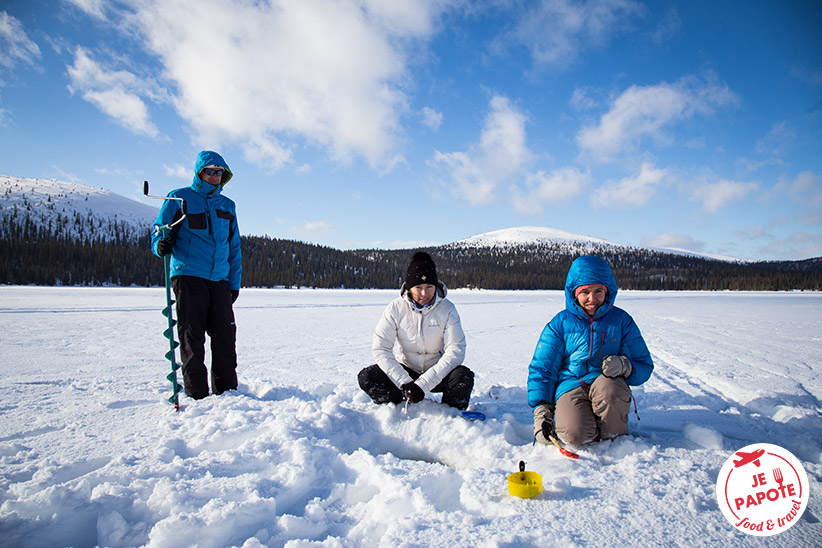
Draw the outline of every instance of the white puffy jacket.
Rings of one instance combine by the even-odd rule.
[[[375,329],[372,341],[372,350],[375,361],[397,387],[414,381],[426,394],[436,387],[453,369],[464,362],[466,342],[458,313],[454,304],[445,298],[446,290],[444,286],[436,294],[434,302],[419,310],[405,291],[387,306]],[[415,382],[402,365],[422,374]],[[395,343],[399,343],[395,351]]]

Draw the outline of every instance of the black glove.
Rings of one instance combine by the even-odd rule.
[[[239,295],[240,290],[238,289],[236,290],[230,290],[231,295],[232,299],[232,304],[236,301]]]
[[[423,400],[424,396],[423,390],[417,385],[413,382],[404,384],[401,388],[404,394],[406,399],[411,403],[417,403]]]
[[[535,439],[540,443],[544,445],[551,445],[550,437],[556,437],[554,422],[554,407],[548,404],[541,404],[534,409],[534,431]]]
[[[160,256],[163,257],[172,253],[172,249],[174,244],[173,240],[169,238],[162,238],[157,244],[157,251]]]

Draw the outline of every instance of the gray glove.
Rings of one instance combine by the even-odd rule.
[[[620,355],[612,355],[604,358],[601,366],[601,370],[603,375],[610,378],[627,377],[632,373],[632,365],[626,356]]]
[[[542,404],[534,408],[534,433],[536,441],[544,445],[552,445],[549,436],[556,437],[554,422],[554,406],[547,404]]]

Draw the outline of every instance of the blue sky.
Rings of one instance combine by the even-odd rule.
[[[309,241],[338,248],[411,246],[448,243],[480,233],[516,226],[546,226],[629,245],[668,246],[747,259],[802,259],[822,255],[822,3],[816,1],[681,2],[617,0],[581,1],[247,0],[4,0],[0,5],[0,174],[52,178],[104,188],[139,200],[144,178],[156,194],[190,183],[196,152],[208,148],[222,153],[236,175],[224,191],[236,201],[242,233]]]

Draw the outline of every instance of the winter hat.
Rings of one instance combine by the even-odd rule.
[[[582,285],[577,287],[574,291],[574,298],[576,299],[581,291],[584,289],[588,288],[592,289],[596,287],[600,287],[604,289],[607,293],[607,288],[605,285],[601,284],[585,284],[587,285]]]
[[[424,284],[431,284],[439,287],[439,283],[437,277],[435,265],[430,255],[424,252],[418,252],[413,255],[412,260],[408,267],[404,286],[407,290],[417,285]]]

